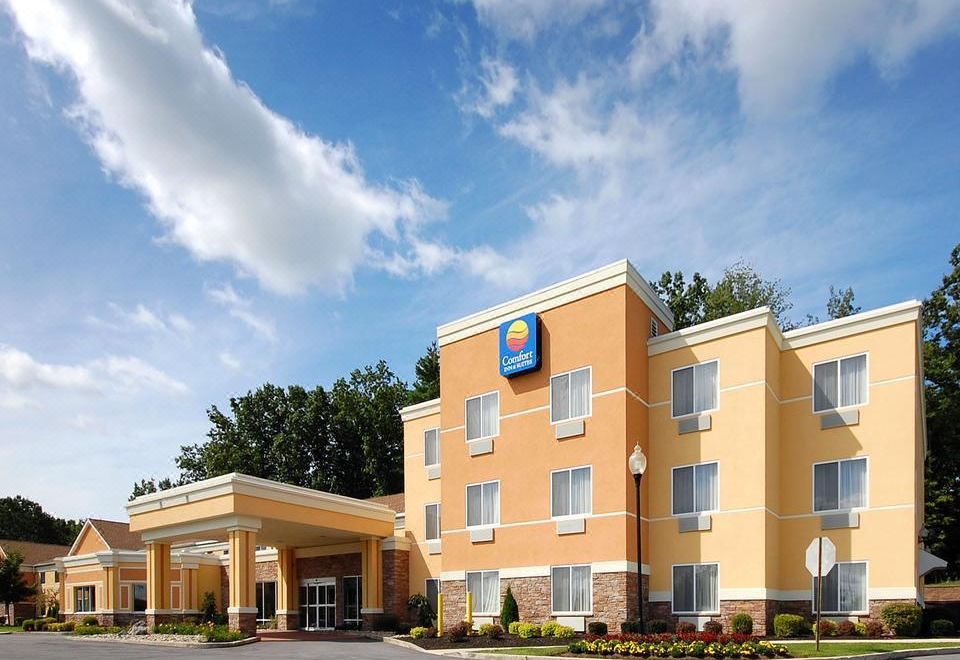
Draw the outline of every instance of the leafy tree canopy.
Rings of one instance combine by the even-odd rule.
[[[39,504],[19,496],[0,498],[0,538],[11,540],[67,545],[71,545],[82,527],[82,521],[57,518],[44,511]]]
[[[23,601],[32,595],[33,591],[26,583],[23,575],[20,570],[23,558],[17,551],[9,553],[6,557],[0,560],[0,603],[4,604],[8,611],[11,604]]]
[[[440,394],[440,363],[438,346],[435,340],[427,349],[426,353],[418,360],[415,366],[415,381],[409,395],[409,403],[413,404],[438,398]]]

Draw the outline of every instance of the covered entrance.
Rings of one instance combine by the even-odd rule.
[[[302,629],[313,631],[334,629],[336,625],[336,581],[334,577],[305,580],[301,582],[299,597],[300,607],[300,625]]]

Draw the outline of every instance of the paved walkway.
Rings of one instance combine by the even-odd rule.
[[[381,642],[358,637],[350,639],[341,638],[318,642],[294,640],[256,643],[240,647],[204,650],[81,640],[59,635],[21,633],[0,636],[0,657],[4,660],[89,660],[131,658],[146,660],[201,658],[268,658],[272,660],[291,660],[322,657],[326,660],[424,660],[427,656],[421,653]]]

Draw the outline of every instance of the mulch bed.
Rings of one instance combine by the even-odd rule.
[[[453,649],[514,647],[565,646],[581,637],[576,637],[560,639],[550,637],[542,638],[532,638],[524,639],[516,635],[504,634],[501,639],[493,639],[483,636],[471,636],[460,642],[454,642],[446,638],[426,638],[416,639],[405,637],[401,639],[428,650]]]

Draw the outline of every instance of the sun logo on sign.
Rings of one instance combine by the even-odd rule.
[[[529,329],[527,323],[522,320],[515,320],[509,327],[506,333],[506,344],[510,351],[514,352],[518,352],[526,346],[529,336]]]

